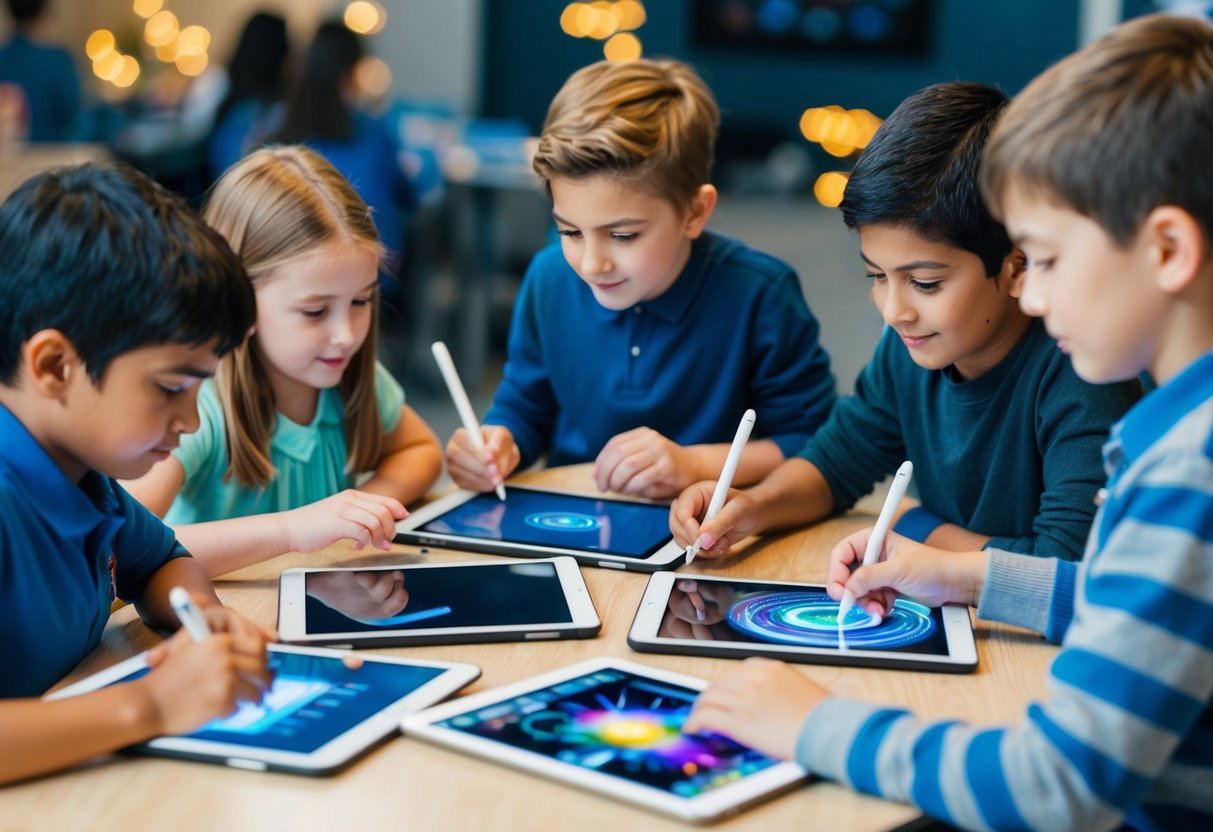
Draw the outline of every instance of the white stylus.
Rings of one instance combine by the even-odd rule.
[[[757,416],[753,409],[747,409],[743,415],[725,460],[724,465],[703,520],[705,522],[712,519],[719,511],[723,505],[735,474],[739,459],[753,429]],[[685,563],[690,564],[701,548],[699,538],[686,548]]]
[[[480,426],[464,387],[459,377],[448,349],[443,341],[437,341],[432,344],[432,352],[470,440],[477,450],[483,450],[485,446]],[[494,491],[503,502],[506,498],[504,484],[497,484]]]
[[[204,642],[210,637],[211,632],[201,611],[194,603],[187,590],[179,586],[174,586],[169,593],[169,601],[182,625],[194,642]]]
[[[869,537],[861,565],[867,566],[877,562],[894,515],[905,494],[913,473],[913,464],[907,460],[898,468],[875,525]],[[855,606],[856,598],[850,590],[846,589],[842,598],[837,620],[841,624],[848,613]],[[879,623],[879,617],[874,615],[872,624]]]

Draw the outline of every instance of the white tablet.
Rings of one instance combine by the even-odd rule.
[[[721,817],[803,780],[807,773],[795,763],[780,761],[715,734],[685,735],[680,729],[698,693],[707,685],[703,680],[620,659],[606,658],[582,663],[460,699],[404,718],[401,729],[407,734],[600,793],[608,799],[626,801],[686,820],[706,821]]]
[[[422,508],[397,523],[396,542],[426,545],[524,557],[573,556],[585,565],[650,572],[679,566],[686,551],[673,542],[669,529],[669,506],[508,484],[505,502],[492,493],[482,494],[464,490],[450,494]]]
[[[978,663],[970,615],[967,607],[951,605],[933,609],[906,599],[897,599],[893,612],[875,627],[861,608],[854,608],[839,628],[837,618],[840,604],[829,597],[821,585],[664,573],[652,575],[629,632],[628,643],[636,651],[739,658],[758,654],[787,661],[929,671],[971,672]]]
[[[375,647],[593,637],[602,626],[577,563],[569,556],[531,561],[499,561],[344,568],[306,568],[285,570],[280,577],[278,632],[282,641],[355,647]]]
[[[211,721],[189,735],[160,737],[129,748],[128,752],[219,763],[248,770],[276,770],[304,774],[328,774],[340,768],[397,730],[401,716],[440,701],[479,677],[481,669],[474,664],[358,656],[363,666],[351,671],[342,660],[350,654],[315,648],[269,645],[269,662],[275,673],[273,685],[260,704],[242,703],[232,715]],[[143,653],[51,694],[48,699],[66,698],[135,679],[148,672]]]

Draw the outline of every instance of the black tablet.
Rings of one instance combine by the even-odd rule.
[[[280,577],[278,632],[283,641],[356,647],[376,647],[593,637],[602,626],[576,561],[568,556],[530,561],[485,560],[469,562],[346,568],[305,568],[285,570]]]
[[[160,737],[129,748],[129,752],[218,763],[249,770],[275,770],[305,774],[328,774],[342,767],[397,730],[401,716],[438,702],[479,677],[481,669],[474,664],[357,655],[362,666],[352,670],[345,662],[349,654],[338,651],[270,644],[268,660],[275,675],[273,685],[259,704],[242,703],[232,715],[211,721],[188,735]],[[148,672],[143,653],[47,696],[48,700],[63,698],[134,680]]]
[[[977,654],[968,608],[952,605],[933,609],[906,599],[898,599],[891,614],[874,627],[862,609],[855,607],[840,627],[837,619],[840,605],[819,585],[666,573],[652,575],[628,635],[628,645],[637,651],[699,655],[737,659],[758,655],[799,662],[968,673],[977,667]]]
[[[674,543],[669,530],[669,506],[663,505],[508,484],[504,502],[494,494],[460,490],[422,508],[397,524],[396,542],[526,557],[572,556],[585,565],[641,571],[651,571],[673,568],[682,563],[685,550]]]

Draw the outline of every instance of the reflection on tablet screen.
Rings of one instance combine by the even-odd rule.
[[[737,643],[764,643],[830,649],[839,648],[838,604],[823,591],[773,584],[735,583],[724,580],[682,579],[674,581],[658,637]],[[947,656],[948,652],[940,611],[905,599],[897,599],[893,610],[876,627],[870,624],[867,614],[857,607],[852,609],[842,626],[846,649],[862,649]]]
[[[275,675],[271,689],[258,704],[242,703],[233,714],[210,722],[187,736],[196,739],[268,749],[306,753],[315,750],[442,673],[440,668],[367,662],[357,670],[348,669],[340,658],[271,651],[268,662]],[[142,669],[116,682],[132,681],[149,671]]]
[[[492,494],[481,494],[421,526],[418,531],[557,548],[600,552],[625,557],[646,558],[669,541],[668,508],[650,504],[616,501],[511,488],[504,503]]]
[[[680,729],[697,695],[697,691],[615,670],[604,670],[538,690],[438,723],[444,727],[493,740],[582,768],[589,769],[689,798],[776,764],[776,760],[717,735],[684,735]]]

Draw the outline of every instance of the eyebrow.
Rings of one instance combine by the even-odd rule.
[[[312,294],[299,299],[297,302],[307,302],[321,300],[330,300],[337,296],[333,294]],[[377,278],[362,289],[363,292],[372,290],[377,286],[378,278]]]
[[[159,371],[165,374],[180,375],[192,377],[200,379],[205,379],[213,377],[213,371],[203,369],[190,365],[178,365],[165,368]]]
[[[920,270],[929,270],[950,268],[949,264],[937,261],[925,260],[915,260],[895,267],[893,271],[900,272]],[[873,267],[879,269],[880,267],[860,251],[860,256],[864,262]]]
[[[637,218],[632,218],[624,217],[595,227],[596,230],[610,230],[622,227],[647,224],[648,220]],[[576,224],[569,221],[560,216],[557,212],[553,211],[552,215],[555,220],[566,225],[577,227]]]

